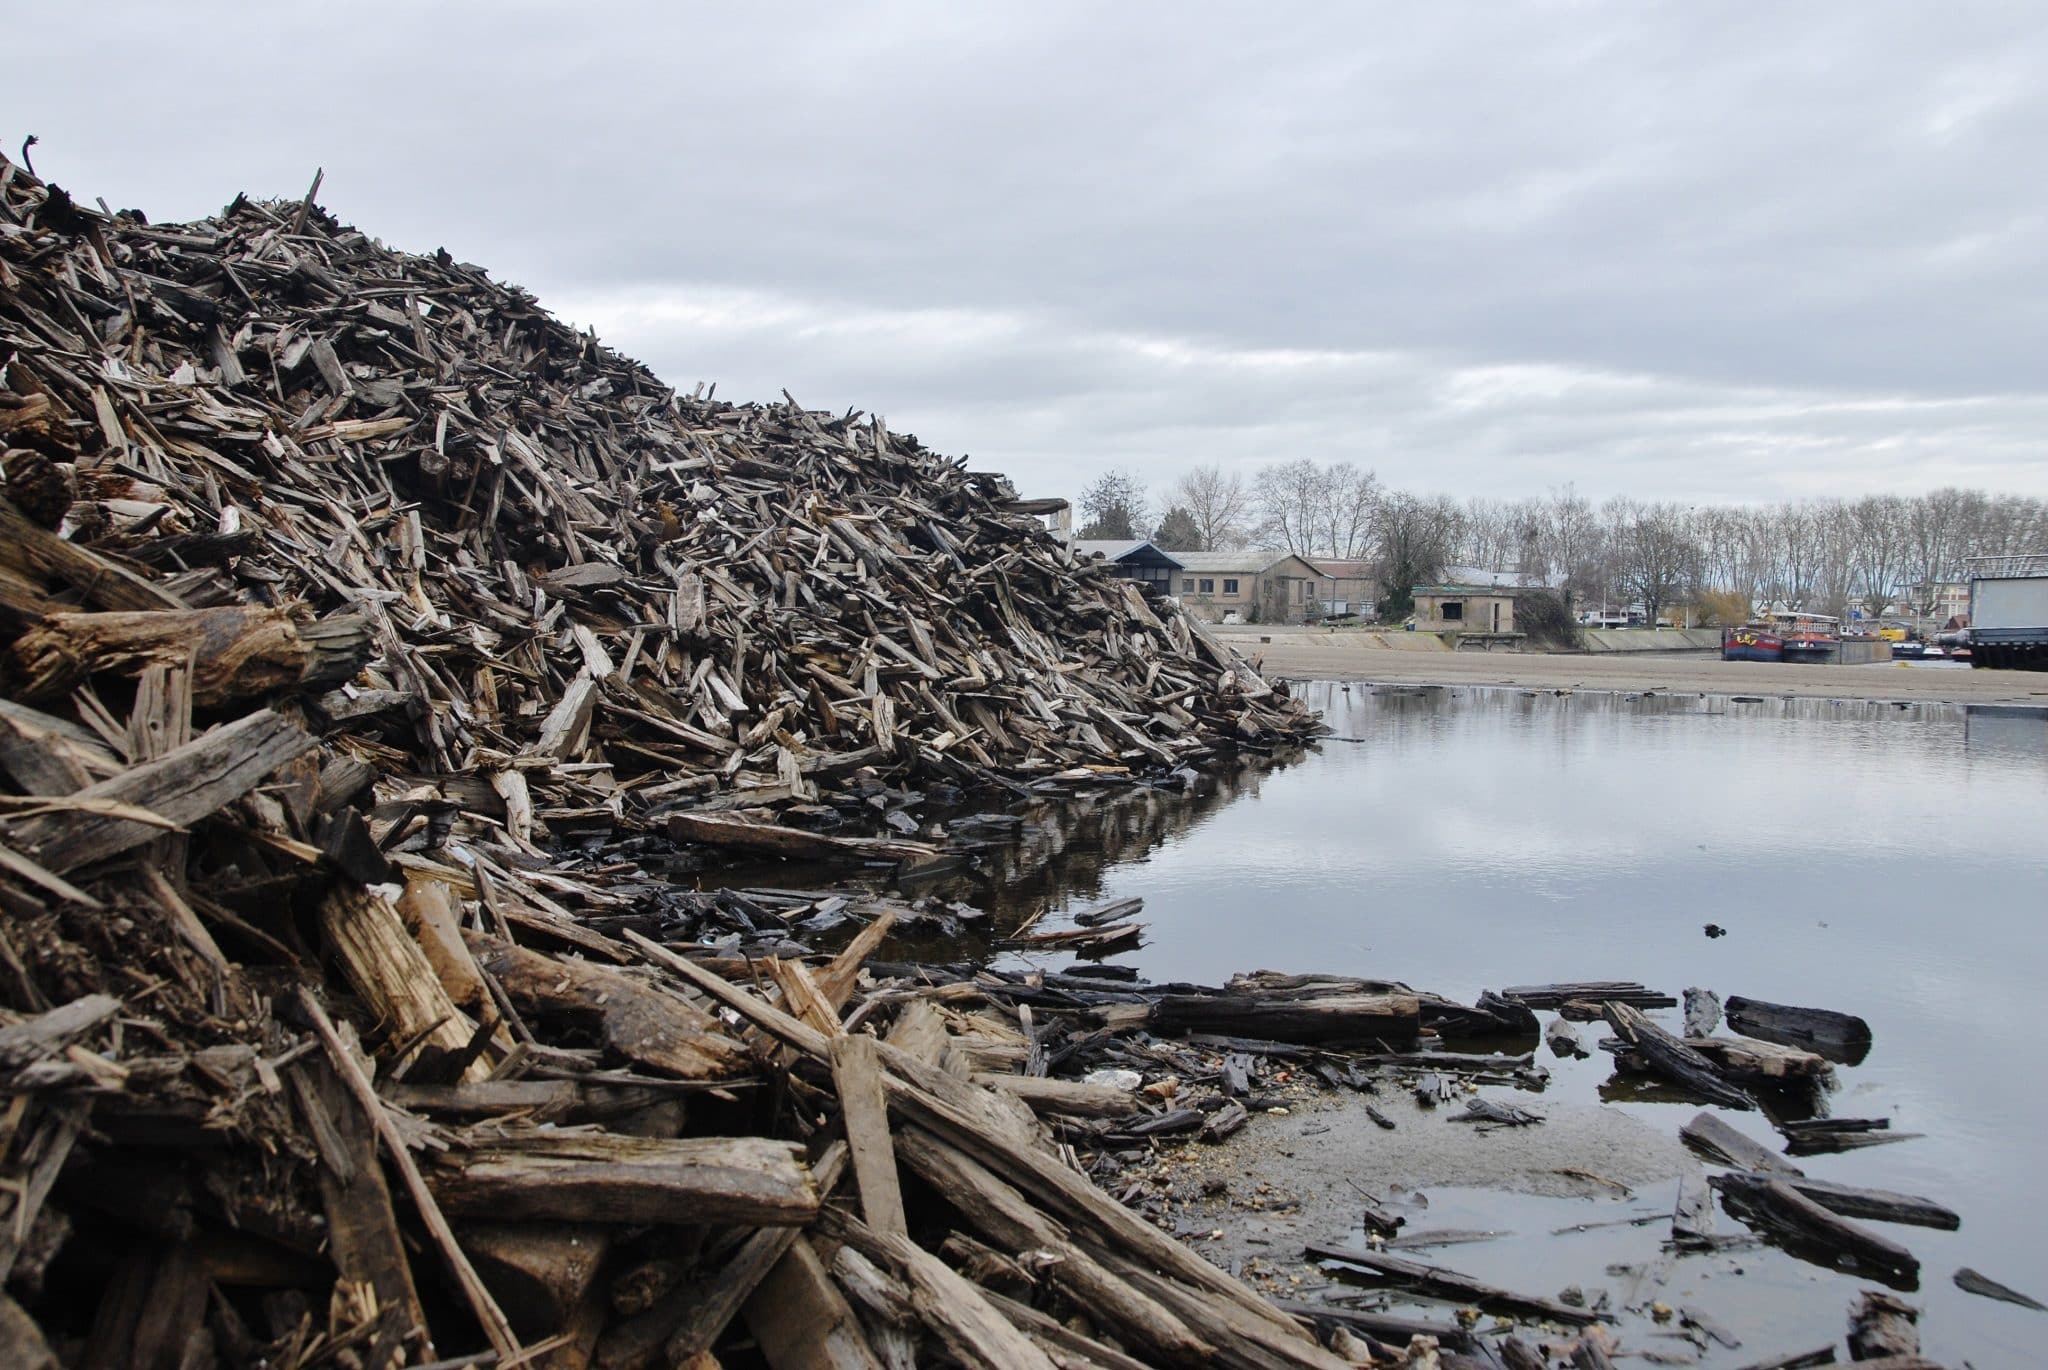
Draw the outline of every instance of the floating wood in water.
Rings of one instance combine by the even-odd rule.
[[[1917,1357],[1920,1350],[1920,1340],[1917,1328],[1918,1310],[1891,1294],[1881,1291],[1864,1291],[1852,1309],[1848,1345],[1853,1360],[1866,1363],[1892,1358]]]
[[[1785,1045],[1808,1048],[1839,1064],[1858,1065],[1867,1056],[1873,1040],[1869,1025],[1859,1017],[1832,1011],[1784,1005],[1732,995],[1726,1002],[1726,1012],[1730,1025],[1746,1035]]]
[[[1411,1041],[1419,1032],[1419,1000],[1412,991],[1396,990],[1301,995],[1227,991],[1210,994],[1166,994],[1158,998],[1151,1007],[1151,1024],[1160,1032],[1196,1032],[1251,1036],[1290,1043],[1321,1044],[1340,1042]]]
[[[1589,1054],[1575,1028],[1563,1017],[1552,1018],[1545,1030],[1546,1040],[1554,1054],[1560,1057],[1583,1058]]]
[[[1800,1156],[1831,1153],[1883,1145],[1917,1139],[1924,1134],[1892,1131],[1889,1119],[1815,1119],[1782,1121],[1777,1125],[1787,1138],[1787,1153]]]
[[[1953,1279],[1955,1285],[1966,1292],[2016,1305],[2037,1311],[2048,1311],[2048,1305],[1992,1279],[1967,1266],[1956,1270]]]
[[[1721,1075],[1712,1062],[1654,1023],[1633,1006],[1618,1000],[1607,1000],[1604,1007],[1605,1017],[1625,1042],[1636,1050],[1656,1073],[1708,1101],[1741,1110],[1755,1107],[1748,1095]]]
[[[1033,931],[1003,939],[1005,945],[1037,950],[1062,950],[1082,954],[1100,954],[1137,945],[1142,939],[1144,924],[1124,923],[1093,927]]]
[[[1484,1307],[1542,1317],[1572,1325],[1584,1325],[1597,1321],[1599,1315],[1549,1299],[1515,1293],[1451,1270],[1403,1258],[1352,1248],[1309,1244],[1303,1253],[1312,1260],[1339,1262],[1373,1272],[1394,1283],[1406,1285],[1432,1297],[1472,1303]]]
[[[1510,986],[1500,992],[1504,998],[1520,1002],[1532,1010],[1559,1009],[1568,1001],[1617,1002],[1640,1008],[1664,1008],[1677,1006],[1677,999],[1649,990],[1638,982],[1612,981],[1564,982],[1538,985]]]
[[[1794,1081],[1829,1082],[1833,1076],[1832,1067],[1825,1057],[1815,1052],[1756,1040],[1734,1037],[1688,1037],[1682,1043],[1707,1059],[1726,1078],[1751,1083],[1786,1083]]]
[[[1684,1008],[1684,1030],[1686,1038],[1711,1037],[1719,1023],[1722,1012],[1721,999],[1713,991],[1697,987],[1689,987],[1683,992]]]
[[[1144,900],[1140,897],[1130,897],[1111,901],[1069,915],[1072,921],[1084,927],[1091,927],[1136,915],[1143,910]]]
[[[1789,1180],[1749,1174],[1733,1173],[1714,1177],[1713,1182],[1731,1211],[1754,1227],[1761,1228],[1783,1239],[1790,1249],[1813,1248],[1826,1252],[1830,1260],[1845,1256],[1873,1272],[1908,1280],[1918,1277],[1919,1261],[1905,1248],[1834,1213],[1794,1189]]]
[[[1778,1179],[1821,1206],[1846,1217],[1906,1224],[1955,1231],[1960,1225],[1960,1217],[1953,1211],[1931,1200],[1912,1195],[1845,1185],[1794,1174],[1751,1171],[1745,1174],[1752,1180]]]
[[[1802,1171],[1775,1152],[1742,1133],[1714,1114],[1702,1111],[1679,1129],[1681,1139],[1710,1158],[1742,1170],[1768,1172],[1781,1177],[1802,1175]]]

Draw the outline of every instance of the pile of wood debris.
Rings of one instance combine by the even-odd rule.
[[[771,1364],[1338,1364],[1300,1324],[1101,1193],[1015,1093],[970,1079],[974,1058],[926,997],[863,988],[859,969],[890,927],[886,911],[830,960],[707,955],[659,878],[590,853],[664,842],[925,860],[930,843],[822,831],[902,785],[967,789],[1181,774],[1229,747],[1271,747],[1312,733],[1315,720],[1177,612],[1066,552],[1002,479],[968,472],[876,421],[680,396],[470,265],[391,251],[313,205],[236,202],[216,220],[168,228],[94,209],[0,160],[0,619],[10,632],[0,676],[0,1355],[10,1365],[710,1364],[714,1347],[748,1337]],[[910,1236],[898,1165],[939,1203]],[[698,896],[696,914],[746,917],[746,901]]]

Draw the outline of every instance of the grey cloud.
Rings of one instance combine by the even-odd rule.
[[[1263,14],[1217,5],[352,6],[94,5],[27,16],[0,133],[43,135],[39,166],[75,191],[181,218],[208,212],[239,190],[295,196],[324,164],[327,205],[391,242],[484,262],[684,382],[715,375],[748,394],[879,409],[938,445],[1016,467],[1025,486],[1066,489],[1104,461],[1169,475],[1190,461],[1350,456],[1405,484],[1525,494],[1571,479],[1586,489],[1706,500],[1970,483],[2043,491],[2044,195],[2033,166],[2048,130],[2048,25],[2032,4],[1845,3],[1776,7],[1617,3],[1302,7]],[[721,300],[755,322],[708,317]]]

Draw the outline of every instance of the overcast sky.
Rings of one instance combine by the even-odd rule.
[[[771,5],[167,4],[36,6],[12,17],[0,141],[37,133],[36,169],[79,195],[171,220],[211,214],[238,192],[295,198],[324,166],[323,205],[391,244],[480,262],[681,386],[716,380],[721,395],[868,410],[1035,493],[1071,493],[1107,465],[1162,485],[1191,464],[1352,459],[1396,486],[1501,497],[1572,484],[1586,494],[1729,502],[1962,484],[2048,495],[2048,5],[2015,3],[1442,3],[1269,6],[1013,3]]]

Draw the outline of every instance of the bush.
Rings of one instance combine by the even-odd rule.
[[[1576,650],[1584,646],[1579,629],[1560,595],[1547,590],[1526,590],[1515,597],[1515,625],[1531,643],[1558,649]]]
[[[1735,627],[1747,622],[1752,616],[1752,608],[1746,596],[1733,590],[1701,591],[1694,603],[1694,619],[1702,627]]]

